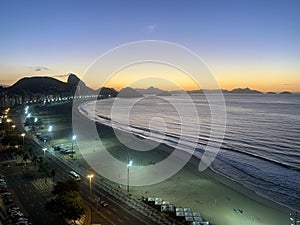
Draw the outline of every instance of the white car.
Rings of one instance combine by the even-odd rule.
[[[76,181],[80,181],[81,179],[80,175],[78,174],[74,171],[70,171],[69,173],[69,177],[74,180]]]

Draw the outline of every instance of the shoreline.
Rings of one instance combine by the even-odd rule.
[[[266,213],[257,212],[261,216],[254,216],[257,208],[248,213],[248,220],[253,219],[251,224],[269,224],[280,225],[289,222],[288,213],[289,209],[271,200],[267,199],[248,189],[235,181],[216,173],[210,169],[200,173],[197,169],[199,159],[195,156],[192,157],[183,169],[166,181],[146,187],[131,187],[131,192],[135,197],[144,196],[146,192],[149,198],[152,193],[158,193],[156,197],[160,197],[174,204],[178,207],[177,203],[181,202],[185,203],[179,199],[175,199],[178,194],[178,190],[184,191],[185,188],[179,187],[174,188],[173,193],[170,184],[178,184],[173,180],[185,177],[185,182],[189,183],[189,177],[194,185],[196,189],[203,186],[197,184],[203,182],[203,184],[208,183],[213,187],[220,190],[225,193],[230,193],[229,195],[225,195],[220,197],[216,200],[211,201],[211,196],[207,196],[201,197],[201,200],[190,201],[191,205],[183,205],[183,207],[191,207],[203,213],[204,217],[215,224],[234,225],[241,224],[245,224],[249,225],[249,223],[244,223],[242,220],[242,214],[234,211],[235,207],[231,208],[235,198],[238,199],[240,198],[247,201],[237,201],[241,208],[249,202],[249,210],[253,204],[254,208],[258,206],[263,210],[267,211],[271,214],[265,216],[272,221],[272,217],[277,217],[278,222],[263,222],[258,219]],[[97,128],[106,132],[103,138],[113,139],[110,135],[115,133],[112,128],[102,124],[97,123]],[[47,116],[50,120],[55,119],[51,116],[55,115],[60,118],[59,114],[62,115],[66,115],[66,111],[54,110],[55,106],[46,107],[51,113]],[[221,215],[215,216],[210,215],[211,213],[206,210],[202,210],[199,208],[209,208],[209,210],[214,210],[217,206],[221,201],[221,205],[217,211],[223,209]],[[169,146],[163,148],[160,147],[155,150],[157,154],[163,155],[161,154],[169,155],[170,151]],[[203,194],[213,195],[215,190],[209,190],[205,191],[201,190],[200,193]],[[125,149],[117,149],[116,151],[115,146],[110,148],[112,152],[118,154]],[[53,135],[53,142],[62,142],[55,138],[57,135]],[[159,196],[159,190],[161,191],[161,195],[164,195],[163,189],[167,189],[165,196]],[[83,115],[79,115],[82,117],[89,123],[91,121]],[[192,190],[191,192],[197,195],[198,199],[198,190]],[[174,196],[175,202],[172,202],[172,199],[168,199],[168,196]],[[73,103],[67,103],[63,106],[68,108]],[[223,210],[224,206],[222,205],[228,205],[229,209]],[[185,201],[189,195],[185,193]],[[228,223],[222,219],[228,218]],[[202,204],[202,199],[207,202]],[[69,123],[69,129],[73,129],[72,128]],[[91,145],[90,140],[86,141]],[[244,215],[246,215],[247,210],[245,210]],[[231,217],[241,217],[241,218],[233,218]],[[52,107],[52,111],[48,109]],[[219,217],[219,219],[215,219],[215,217]],[[280,216],[282,220],[280,222]],[[71,120],[68,119],[66,122]],[[239,209],[238,205],[236,208]]]
[[[247,193],[247,195],[251,195],[253,200],[266,204],[272,208],[275,203],[276,207],[275,208],[281,211],[288,213],[291,211],[299,211],[293,208],[292,207],[279,202],[277,202],[267,196],[255,191],[243,184],[233,179],[225,174],[220,173],[216,170],[212,169],[213,165],[210,165],[204,172],[210,177],[216,181],[221,183],[233,189],[234,191],[238,189],[241,194]],[[187,162],[185,166],[190,166],[200,174],[203,173],[198,171],[198,166],[201,160],[200,152],[198,158],[194,151],[189,161]],[[168,156],[173,152],[173,148],[165,143],[159,145],[159,147],[152,151],[164,152]],[[98,125],[96,126],[104,127],[107,129],[114,129],[108,125],[104,124],[97,121],[93,121]],[[117,131],[125,136],[129,136],[127,132],[122,130]],[[154,142],[153,145],[158,144],[154,141],[150,140],[149,142]],[[278,164],[277,162],[271,161],[270,162]],[[86,119],[90,119],[81,114]],[[283,163],[279,165],[285,166]],[[85,102],[83,104],[90,102],[91,101]],[[138,135],[133,134],[136,136]],[[257,156],[252,156],[255,157]]]

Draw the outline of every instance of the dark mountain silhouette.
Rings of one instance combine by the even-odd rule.
[[[68,77],[67,82],[69,85],[77,86],[80,81],[81,81],[84,86],[85,86],[85,83],[78,78],[75,74],[70,73]]]
[[[165,91],[158,88],[152,87],[152,86],[146,89],[138,88],[136,88],[134,89],[142,94],[151,94],[156,95],[163,91]]]
[[[276,94],[276,92],[268,92],[265,94]]]
[[[229,93],[244,94],[262,94],[262,92],[256,90],[252,90],[248,88],[238,88],[236,89],[231,90],[233,91],[229,91]]]
[[[169,93],[174,94],[180,94],[184,93],[193,94],[215,94],[220,92],[221,90],[223,93],[224,94],[232,94],[230,93],[239,94],[262,94],[262,92],[256,90],[252,90],[248,88],[237,88],[230,91],[222,89],[220,90],[207,90],[209,89],[203,90],[202,89],[196,90],[191,90],[187,91],[181,90],[170,91]],[[143,94],[152,94],[159,95],[160,93],[164,93],[165,91],[158,88],[152,87],[150,87],[146,89],[142,89],[136,88],[135,90]]]
[[[189,94],[218,94],[221,90],[223,94],[262,94],[262,92],[256,90],[252,90],[248,88],[238,88],[231,90],[231,91],[223,89],[217,90],[203,89],[197,90],[192,90],[186,92]],[[171,92],[174,93],[174,92],[175,91]]]
[[[203,90],[191,90],[186,92],[189,94],[203,94],[204,93]]]
[[[11,93],[25,92],[34,93],[48,93],[62,91],[72,91],[72,87],[66,83],[51,77],[25,77],[16,82],[15,84],[7,88],[7,91]]]
[[[33,93],[54,94],[62,94],[62,93],[70,95],[74,95],[77,90],[77,95],[96,95],[100,94],[103,97],[117,97],[118,92],[112,88],[108,88],[104,87],[97,89],[99,90],[94,90],[90,88],[79,78],[74,74],[70,73],[68,76],[67,82],[63,82],[52,77],[44,77],[40,76],[34,77],[27,77],[23,78],[18,81],[13,85],[9,87],[0,89],[0,91],[7,91],[10,95],[19,94],[30,93],[35,94]]]
[[[78,95],[96,95],[98,93],[97,91],[90,88],[81,80],[74,74],[70,73],[68,77],[67,82],[66,84],[74,91],[76,90]]]
[[[117,96],[117,97],[122,98],[134,98],[143,97],[143,95],[139,92],[132,88],[128,87],[127,87],[123,89],[122,89]]]
[[[282,91],[284,92],[281,92],[278,94],[289,95],[293,93],[286,91]]]
[[[116,97],[118,94],[118,92],[113,88],[101,87],[103,88],[98,89],[97,92],[102,97],[106,98],[111,97]]]

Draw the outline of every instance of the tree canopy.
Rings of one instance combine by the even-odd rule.
[[[69,180],[65,182],[58,182],[54,187],[54,191],[53,189],[52,194],[56,195],[64,192],[73,191],[79,192],[79,187],[78,183],[72,180]]]
[[[56,195],[56,198],[51,200],[46,203],[45,208],[46,210],[62,216],[64,219],[73,220],[75,225],[75,221],[81,218],[81,217],[84,213],[85,209],[83,200],[79,192],[79,187],[77,183],[72,181],[69,181],[65,182],[59,182],[57,185],[56,184],[52,193]]]

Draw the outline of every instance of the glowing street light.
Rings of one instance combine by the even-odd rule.
[[[35,118],[34,121],[35,124],[38,120],[38,118]]]
[[[90,197],[92,194],[92,179],[94,176],[94,174],[89,174],[87,177],[89,178],[90,190]]]
[[[50,138],[49,143],[50,145],[50,141],[52,140],[52,133],[53,127],[51,124],[48,128],[48,132],[50,133]]]
[[[23,141],[23,146],[22,144],[23,148],[22,146],[23,150],[24,150],[24,138],[26,134],[24,133],[21,134]]]
[[[129,192],[129,177],[130,167],[131,167],[133,162],[132,161],[131,159],[127,165],[127,192]]]
[[[17,126],[13,124],[11,127],[12,129],[12,133],[14,133],[14,131],[16,127]]]
[[[45,146],[42,150],[43,150],[44,154],[44,159],[46,154],[47,149]]]
[[[76,137],[77,139],[76,135],[73,135],[72,138],[72,153],[73,151],[73,146],[75,140],[76,142]]]

